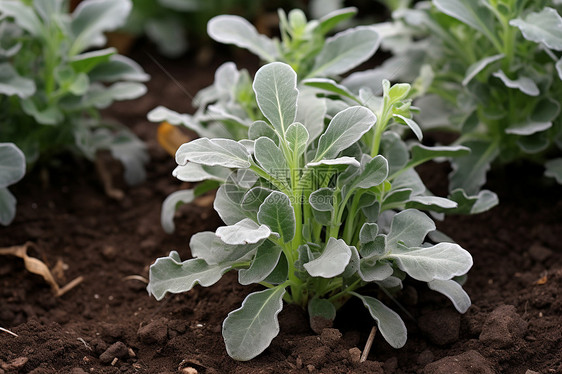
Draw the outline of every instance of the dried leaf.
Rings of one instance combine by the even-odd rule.
[[[190,141],[190,138],[183,133],[178,127],[171,124],[167,122],[163,122],[158,126],[157,137],[158,142],[162,148],[168,152],[171,156],[175,156],[177,150],[181,145]]]

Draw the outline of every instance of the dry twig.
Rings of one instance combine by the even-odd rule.
[[[11,331],[4,328],[0,327],[0,331],[5,332],[15,337],[19,337],[19,336]]]
[[[373,326],[370,333],[368,338],[363,352],[360,359],[360,362],[364,362],[366,361],[372,345],[377,329],[376,326]]]

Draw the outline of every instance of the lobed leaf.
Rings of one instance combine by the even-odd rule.
[[[228,355],[236,360],[245,361],[252,359],[264,351],[270,344],[273,339],[279,332],[279,325],[277,316],[282,309],[283,305],[282,299],[285,293],[284,287],[278,286],[277,287],[252,293],[246,297],[240,308],[229,313],[223,324],[222,331]]]
[[[545,7],[539,12],[535,12],[528,14],[523,18],[512,19],[509,23],[511,25],[519,28],[526,39],[537,43],[541,43],[554,50],[562,51],[562,18],[555,8]]]
[[[216,236],[220,238],[225,243],[231,245],[253,244],[269,237],[272,233],[268,226],[264,225],[259,225],[249,218],[246,218],[235,224],[230,226],[222,226],[216,229]]]

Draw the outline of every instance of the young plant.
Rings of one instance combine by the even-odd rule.
[[[307,21],[303,12],[297,9],[286,14],[279,9],[281,40],[268,38],[258,33],[254,26],[240,16],[221,15],[209,20],[208,34],[217,41],[236,45],[247,49],[261,58],[265,62],[279,61],[288,63],[297,72],[299,77],[336,77],[349,71],[371,57],[379,46],[379,35],[371,28],[362,26],[348,29],[329,38],[325,37],[337,24],[353,16],[356,12],[356,8],[344,8],[329,14],[319,20]],[[247,137],[249,127],[256,121],[265,119],[256,102],[249,73],[245,70],[238,70],[233,62],[224,63],[216,72],[214,84],[200,91],[194,98],[194,106],[198,108],[194,115],[180,114],[160,106],[148,114],[149,121],[158,122],[165,121],[174,125],[181,125],[195,132],[200,136],[211,138],[225,138],[240,140]],[[161,223],[166,232],[174,232],[173,215],[179,204],[191,202],[196,196],[216,187],[218,183],[209,183],[194,190],[181,190],[170,195],[162,205]],[[327,110],[325,100],[315,98],[315,90],[301,87],[300,100],[304,102],[318,101],[313,105],[300,104],[299,120],[309,117],[314,118],[315,123],[310,123],[311,138],[317,137],[324,129],[324,115]],[[207,167],[203,171],[199,165],[177,168],[173,174],[184,182],[198,182],[204,179],[210,179],[220,183],[225,179],[225,175],[213,175],[221,171],[214,171]]]
[[[84,0],[71,15],[66,10],[66,2],[62,0],[39,0],[29,1],[5,0],[0,3],[0,32],[2,36],[0,47],[0,141],[14,142],[24,153],[28,164],[47,160],[60,152],[71,150],[93,161],[98,150],[108,150],[124,164],[126,180],[132,184],[144,180],[144,166],[147,156],[143,143],[124,127],[103,121],[98,110],[107,107],[115,100],[133,99],[145,93],[146,89],[141,82],[149,79],[140,66],[128,58],[117,54],[113,48],[99,50],[91,49],[105,44],[104,32],[116,28],[123,24],[131,8],[130,0],[117,1],[107,0]]]
[[[16,208],[16,200],[7,187],[19,181],[25,174],[26,167],[24,153],[12,143],[0,143],[0,224],[6,226],[10,224],[15,216]]]
[[[472,258],[468,252],[452,242],[440,242],[433,220],[419,209],[437,212],[459,209],[459,204],[449,199],[431,196],[413,168],[426,160],[468,153],[466,147],[427,147],[415,142],[410,148],[389,128],[393,116],[410,117],[407,84],[390,85],[386,80],[382,97],[372,97],[370,103],[378,102],[377,114],[364,105],[351,106],[336,112],[318,137],[312,136],[317,118],[309,117],[298,123],[301,89],[297,84],[297,74],[288,64],[276,62],[263,66],[256,74],[253,87],[258,107],[264,119],[251,124],[248,139],[200,138],[182,145],[175,155],[180,167],[195,165],[201,170],[221,170],[224,176],[213,205],[225,224],[214,232],[202,232],[191,236],[190,247],[193,258],[182,262],[177,251],[157,260],[150,268],[149,292],[159,300],[169,293],[186,292],[196,285],[211,286],[230,270],[238,270],[238,281],[244,285],[258,283],[264,286],[264,290],[249,294],[240,308],[230,313],[223,324],[223,334],[228,354],[236,360],[249,360],[264,351],[279,331],[277,316],[286,301],[307,308],[313,327],[318,319],[333,320],[337,310],[351,297],[359,298],[377,323],[382,335],[391,346],[398,348],[406,343],[406,327],[398,314],[372,295],[372,285],[389,294],[400,289],[406,276],[428,283],[430,288],[446,295],[460,312],[465,312],[471,301],[457,280],[472,267]],[[465,199],[462,208],[470,210],[477,201]],[[317,101],[311,101],[303,105],[314,106]]]
[[[562,184],[562,158],[547,161],[551,153],[559,155],[562,148],[562,119],[560,108],[560,98],[562,94],[562,27],[561,6],[559,1],[471,0],[435,0],[419,4],[416,8],[394,12],[395,23],[380,26],[384,46],[396,53],[391,62],[376,72],[387,77],[390,69],[398,79],[409,81],[419,75],[427,94],[415,102],[427,116],[420,117],[420,123],[430,126],[440,126],[462,134],[455,144],[462,144],[471,148],[471,155],[453,160],[453,171],[450,176],[451,188],[463,187],[468,193],[476,193],[486,181],[486,174],[492,162],[508,163],[521,158],[528,158],[544,164],[547,176],[555,177]]]

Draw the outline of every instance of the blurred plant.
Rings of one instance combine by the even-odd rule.
[[[123,24],[132,7],[131,0],[87,0],[82,2],[72,14],[68,14],[64,0],[36,0],[32,1],[4,0],[0,2],[0,113],[0,141],[14,142],[24,153],[28,165],[47,160],[61,152],[70,150],[94,161],[97,151],[108,150],[124,165],[126,182],[133,184],[141,181],[145,178],[144,164],[148,157],[143,143],[125,127],[102,120],[98,110],[108,106],[115,100],[124,100],[137,98],[147,92],[143,82],[149,78],[138,64],[126,57],[117,54],[114,48],[97,50],[91,49],[105,44],[104,32],[118,27]]]
[[[555,177],[562,184],[562,157],[547,161],[551,152],[560,154],[562,147],[562,119],[560,108],[562,93],[562,31],[561,2],[556,0],[527,1],[523,0],[435,0],[419,3],[415,9],[403,9],[393,13],[394,22],[378,25],[377,30],[383,38],[382,47],[393,52],[394,56],[379,68],[355,77],[344,83],[349,87],[362,85],[366,81],[380,81],[384,78],[416,82],[420,98],[415,102],[422,110],[419,119],[424,128],[438,127],[460,133],[460,138],[454,143],[468,146],[472,151],[470,155],[454,160],[450,188],[463,187],[468,193],[476,193],[486,181],[486,174],[493,162],[505,164],[521,158],[529,158],[545,165],[547,176]]]
[[[0,143],[0,224],[6,226],[10,224],[14,218],[16,210],[16,200],[7,187],[19,181],[24,176],[26,168],[24,153],[12,143]]]

